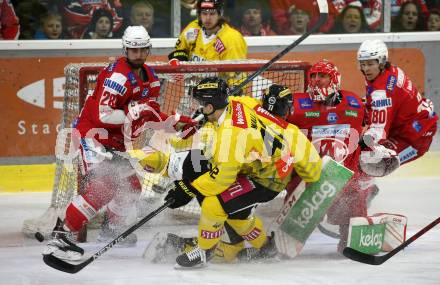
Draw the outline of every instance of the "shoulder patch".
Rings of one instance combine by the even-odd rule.
[[[247,128],[248,126],[243,105],[241,103],[234,101],[232,101],[232,125],[236,127],[243,128]]]
[[[396,84],[396,80],[397,81],[395,76],[394,75],[390,75],[387,79],[386,87],[387,91],[391,92],[393,91]]]
[[[226,49],[222,41],[218,38],[217,38],[215,43],[214,45],[215,49],[219,54],[226,50]]]
[[[199,31],[200,30],[195,28],[191,28],[187,30],[185,34],[185,39],[186,37],[187,41],[195,41],[198,35]]]

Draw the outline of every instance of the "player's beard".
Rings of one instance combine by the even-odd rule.
[[[127,62],[132,68],[137,69],[141,68],[143,66],[144,62],[145,61],[139,60],[132,61],[128,59],[127,58]]]

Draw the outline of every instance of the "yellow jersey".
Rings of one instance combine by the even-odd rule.
[[[272,190],[278,192],[282,191],[290,180],[292,171],[295,170],[300,177],[307,182],[317,181],[320,177],[322,162],[319,154],[304,134],[294,125],[275,117],[259,105],[257,100],[247,97],[239,97],[231,96],[227,107],[218,122],[209,125],[212,137],[212,143],[208,144],[210,148],[205,153],[212,166],[210,171],[203,174],[193,181],[192,185],[205,196],[210,196],[220,194],[236,181],[238,175],[244,175]]]
[[[241,33],[236,30],[226,23],[223,23],[219,31],[215,34],[208,37],[203,31],[202,27],[198,25],[198,20],[194,20],[182,31],[176,43],[175,50],[185,50],[187,53],[190,61],[205,61],[226,60],[245,59],[247,56],[247,45]]]

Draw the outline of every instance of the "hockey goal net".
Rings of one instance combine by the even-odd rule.
[[[267,61],[259,60],[240,60],[203,63],[189,62],[176,67],[163,62],[148,63],[156,72],[161,82],[161,94],[158,100],[162,109],[165,113],[177,112],[188,116],[190,99],[188,95],[190,88],[203,78],[210,76],[218,76],[223,78],[231,84],[236,84],[254,72],[260,69]],[[42,216],[24,221],[23,226],[23,232],[29,236],[33,236],[37,231],[48,237],[54,226],[57,217],[63,218],[65,208],[79,188],[78,159],[69,162],[59,159],[57,154],[55,177],[50,205]],[[98,74],[108,63],[78,63],[65,66],[65,91],[61,123],[62,129],[71,127],[74,120],[78,116],[87,96],[93,93]],[[264,90],[273,83],[286,85],[294,92],[301,92],[305,90],[306,82],[306,72],[310,67],[309,63],[298,61],[280,61],[258,76],[243,89],[243,95],[260,98]],[[171,181],[158,175],[151,174],[144,178],[142,198],[157,196]],[[57,151],[67,152],[70,144],[69,138],[60,138],[60,134],[57,139]],[[183,208],[181,213],[198,213],[199,207],[194,203]],[[143,135],[137,144],[141,147],[147,135]]]

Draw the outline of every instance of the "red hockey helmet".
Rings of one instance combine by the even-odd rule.
[[[223,14],[223,0],[198,0],[197,3],[197,12],[199,16],[202,9],[203,10],[209,10],[213,9],[217,11],[220,16],[224,15]]]
[[[317,101],[324,101],[328,97],[338,92],[341,88],[341,76],[338,70],[335,65],[331,62],[325,59],[319,61],[312,66],[308,72],[308,87],[307,92],[311,95],[312,100]]]

